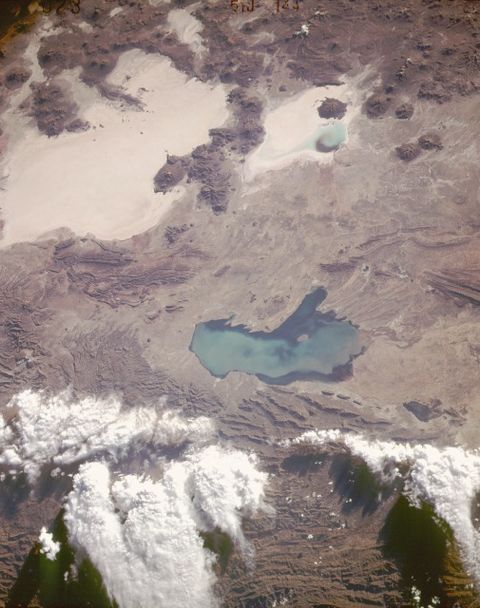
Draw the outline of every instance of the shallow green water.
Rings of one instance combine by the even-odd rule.
[[[190,347],[202,364],[212,375],[222,378],[232,371],[239,371],[255,375],[264,381],[272,383],[287,383],[299,378],[337,376],[351,361],[352,357],[360,353],[361,349],[358,338],[358,330],[348,321],[335,319],[332,314],[322,314],[315,309],[326,296],[325,290],[318,289],[306,297],[298,309],[277,329],[271,332],[251,332],[244,326],[232,327],[226,319],[201,323],[196,326]]]
[[[320,143],[322,147],[328,150],[333,150],[346,141],[347,133],[345,125],[339,121],[335,121],[326,126],[319,128],[311,138],[309,138],[308,143],[303,147],[313,149],[317,149],[317,143]]]
[[[278,154],[274,152],[267,146],[261,149],[260,156],[260,160],[274,161],[279,160],[292,154],[297,154],[307,150],[319,151],[328,152],[335,150],[347,140],[347,130],[345,125],[340,121],[335,120],[326,125],[319,126],[299,144],[289,149],[284,150]]]

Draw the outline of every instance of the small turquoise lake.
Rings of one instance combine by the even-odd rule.
[[[345,125],[340,122],[335,121],[327,126],[320,129],[316,134],[315,148],[320,151],[331,151],[337,149],[340,145],[346,141],[347,135],[347,131]]]
[[[192,338],[190,349],[198,358],[201,364],[215,377],[223,378],[232,371],[237,371],[255,375],[262,381],[272,384],[287,384],[295,380],[310,379],[338,380],[350,374],[352,359],[362,352],[357,328],[347,320],[337,319],[333,313],[322,313],[317,310],[318,305],[324,300],[327,294],[322,287],[307,295],[294,313],[276,329],[271,332],[251,332],[244,325],[231,326],[228,319],[208,321],[197,325]]]

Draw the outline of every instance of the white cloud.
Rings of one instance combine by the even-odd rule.
[[[229,534],[240,547],[246,547],[241,526],[242,517],[253,514],[260,509],[264,509],[264,489],[268,475],[257,470],[256,457],[237,451],[229,451],[217,446],[209,446],[190,452],[183,461],[171,462],[166,468],[162,479],[158,481],[132,475],[125,476],[113,481],[107,464],[83,463],[74,479],[74,487],[68,498],[65,514],[65,519],[72,543],[86,552],[101,574],[108,591],[122,608],[208,608],[219,605],[213,593],[215,556],[204,548],[199,532],[217,528]]]
[[[12,399],[5,411],[8,422],[0,418],[0,462],[17,471],[25,471],[31,483],[36,481],[44,465],[55,466],[52,475],[61,474],[61,466],[80,463],[66,504],[65,519],[72,545],[88,555],[101,574],[107,590],[122,608],[209,608],[219,605],[213,591],[215,581],[214,564],[217,557],[204,547],[200,533],[219,529],[228,534],[242,552],[248,553],[250,548],[243,535],[242,518],[267,509],[264,503],[264,490],[268,475],[258,470],[255,455],[212,445],[214,429],[211,419],[203,417],[188,420],[165,408],[165,401],[161,400],[157,407],[123,407],[118,399],[85,398],[75,401],[68,391],[52,397],[40,392],[24,391]],[[119,471],[135,466],[136,458],[145,452],[149,457],[151,475],[158,477],[160,465],[163,469],[161,478],[156,480],[140,475],[122,475]],[[55,558],[61,546],[46,529],[42,528],[39,539],[41,550],[50,560]],[[180,446],[186,443],[179,460],[169,461],[155,457],[159,447]]]
[[[310,431],[291,441],[283,443],[287,445],[306,443],[323,446],[333,442],[345,446],[353,455],[363,459],[370,469],[381,476],[386,482],[396,478],[402,478],[404,482],[404,493],[416,506],[423,500],[431,504],[437,514],[449,524],[463,552],[466,566],[472,575],[480,582],[480,533],[476,530],[472,520],[471,511],[472,501],[480,491],[480,452],[476,450],[468,450],[458,447],[448,447],[440,448],[427,444],[414,444],[389,441],[370,440],[359,434],[343,433],[337,429],[328,431]]]
[[[250,548],[243,535],[242,518],[265,509],[264,490],[268,475],[258,470],[255,455],[212,445],[214,426],[209,418],[186,419],[165,408],[165,401],[161,400],[157,407],[123,407],[117,398],[101,399],[90,397],[75,401],[68,391],[52,397],[40,392],[24,391],[12,399],[5,411],[8,422],[0,420],[0,461],[15,471],[24,470],[32,484],[36,480],[45,464],[55,466],[51,474],[58,475],[64,465],[80,463],[65,507],[65,520],[72,546],[87,554],[102,576],[105,587],[121,608],[208,608],[219,605],[213,591],[215,581],[214,564],[217,557],[204,547],[200,533],[219,529],[228,534],[242,552],[248,553]],[[149,457],[151,475],[158,477],[160,467],[164,467],[160,480],[138,475],[122,475],[120,471],[134,467],[137,457],[145,452]],[[39,539],[41,550],[49,559],[55,559],[60,547],[46,528],[42,528]],[[158,447],[183,446],[180,459],[172,461],[156,458]]]
[[[81,461],[99,454],[108,454],[117,460],[133,445],[156,447],[160,445],[177,445],[187,441],[204,441],[213,434],[213,424],[207,417],[188,419],[165,409],[165,403],[161,401],[157,407],[138,407],[126,408],[114,397],[103,399],[88,397],[75,401],[67,390],[52,397],[44,393],[27,390],[16,395],[7,406],[7,413],[15,415],[9,424],[0,425],[0,462],[14,468],[23,469],[31,482],[35,481],[44,465],[48,463],[63,465]]]
[[[60,550],[60,543],[53,540],[53,534],[47,531],[46,527],[42,527],[39,537],[39,541],[41,545],[40,552],[44,554],[49,560],[55,560],[57,555]]]

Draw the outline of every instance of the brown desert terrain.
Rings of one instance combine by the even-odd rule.
[[[235,551],[216,585],[224,606],[256,608],[282,605],[308,607],[406,606],[399,560],[385,551],[382,531],[399,492],[372,503],[361,491],[348,509],[345,481],[355,464],[340,455],[277,445],[312,428],[354,430],[378,438],[477,448],[480,412],[480,252],[479,175],[480,5],[476,0],[302,1],[299,8],[275,12],[275,3],[264,0],[251,12],[234,12],[227,1],[81,0],[79,12],[21,13],[0,40],[0,223],[0,398],[2,406],[23,389],[59,391],[71,386],[76,396],[117,394],[127,406],[152,404],[165,394],[170,405],[189,416],[212,416],[223,442],[258,454],[263,468],[273,475],[266,494],[275,512],[244,523],[256,553],[253,570]],[[189,348],[196,323],[232,318],[253,331],[270,332],[283,323],[316,286],[328,290],[321,308],[357,326],[363,348],[345,379],[298,380],[280,387],[235,370],[220,380],[208,372]],[[5,601],[42,525],[55,520],[68,489],[67,480],[44,492],[1,490],[0,604]],[[299,126],[336,118],[346,121],[347,138],[333,152],[299,151],[294,122],[275,122],[275,110],[296,102]],[[442,606],[475,606],[478,601],[457,559],[444,581]],[[99,150],[91,173],[87,160]],[[140,171],[122,179],[137,162]],[[186,11],[169,19],[171,9]]]

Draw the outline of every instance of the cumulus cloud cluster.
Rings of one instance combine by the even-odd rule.
[[[475,529],[471,513],[472,502],[480,490],[480,452],[476,450],[468,450],[458,447],[437,447],[427,444],[415,444],[387,441],[371,440],[360,434],[344,433],[339,430],[310,431],[287,443],[292,444],[305,443],[322,446],[333,443],[342,445],[353,455],[362,459],[373,472],[379,475],[386,481],[401,478],[404,483],[404,494],[417,506],[422,500],[431,504],[438,516],[442,518],[450,525],[459,544],[463,551],[466,566],[471,574],[480,582],[480,533]]]
[[[26,472],[30,482],[35,482],[45,464],[52,463],[60,466],[82,461],[95,456],[107,454],[119,460],[131,446],[139,445],[152,447],[177,445],[187,441],[200,442],[209,438],[213,432],[213,425],[210,419],[203,417],[192,419],[184,418],[169,410],[165,410],[165,404],[161,402],[157,407],[140,407],[124,408],[119,400],[113,397],[103,399],[92,397],[74,400],[68,391],[52,396],[28,390],[17,394],[8,404],[4,414],[10,421],[3,419],[0,425],[0,463]]]
[[[229,451],[217,446],[209,446],[189,453],[184,460],[170,463],[159,481],[134,475],[127,475],[114,480],[107,466],[99,462],[83,464],[74,479],[74,487],[67,500],[65,520],[72,543],[85,550],[102,576],[107,589],[121,608],[159,608],[207,608],[218,604],[213,592],[215,555],[205,549],[199,532],[219,529],[227,533],[241,546],[246,546],[240,523],[243,517],[264,508],[264,491],[267,475],[257,470],[255,457],[238,451]]]
[[[205,548],[201,533],[218,530],[227,533],[243,553],[249,549],[242,531],[242,518],[266,509],[263,496],[268,475],[258,470],[256,456],[215,444],[213,422],[205,417],[190,419],[168,410],[163,400],[155,407],[124,407],[117,398],[99,399],[92,397],[74,400],[68,391],[52,397],[42,392],[24,391],[10,400],[0,424],[0,463],[16,471],[24,471],[32,484],[37,480],[45,465],[60,467],[77,463],[79,467],[65,505],[65,520],[72,546],[88,556],[101,574],[107,590],[121,608],[205,608],[218,605],[213,591],[215,554]],[[147,451],[150,457],[152,476],[158,476],[160,461],[164,472],[159,480],[144,474],[123,474],[125,463],[131,469],[130,455]],[[46,528],[42,528],[39,538],[40,550],[48,559],[56,559],[60,546]],[[178,460],[160,459],[159,448],[180,447]]]
[[[39,537],[40,548],[40,552],[44,554],[49,560],[55,560],[57,555],[60,550],[60,543],[54,540],[52,533],[48,532],[46,528],[42,527]]]

